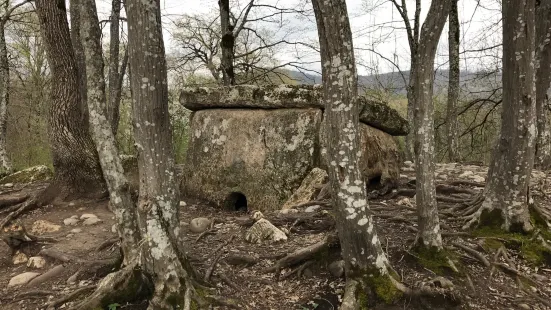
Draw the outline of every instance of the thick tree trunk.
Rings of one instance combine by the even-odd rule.
[[[86,68],[84,52],[80,35],[81,22],[80,11],[80,0],[69,0],[70,18],[71,43],[73,47],[75,56],[76,66],[78,74],[78,81],[80,90],[81,98],[82,121],[85,126],[88,126],[88,109],[86,100],[87,98],[87,81]]]
[[[223,76],[224,85],[235,85],[234,59],[234,55],[235,37],[233,31],[235,25],[231,25],[230,14],[230,9],[229,0],[219,0],[218,4],[220,9],[221,29],[222,37],[220,46],[222,51],[221,64]]]
[[[112,10],[110,20],[110,41],[109,60],[108,85],[109,93],[107,111],[107,115],[111,125],[113,133],[116,135],[118,130],[118,126],[120,117],[119,111],[122,91],[122,85],[121,81],[124,74],[127,58],[127,52],[123,60],[123,65],[119,71],[120,37],[120,22],[121,0],[112,0]]]
[[[348,281],[359,281],[364,289],[373,289],[376,280],[384,279],[390,282],[387,268],[389,263],[378,238],[367,201],[366,185],[358,165],[360,154],[358,128],[359,130],[359,109],[357,91],[357,79],[351,33],[345,0],[312,0],[316,18],[320,45],[324,91],[327,144],[328,170],[336,214],[336,220]]]
[[[528,232],[534,229],[530,221],[528,204],[530,176],[534,161],[535,144],[537,131],[536,126],[535,72],[534,65],[535,31],[534,21],[535,0],[518,1],[514,0],[503,0],[503,97],[501,131],[497,146],[494,151],[488,174],[488,179],[484,192],[484,200],[479,210],[474,214],[467,227],[475,224],[484,225],[499,225],[503,230]]]
[[[443,0],[441,1],[432,1],[428,14],[421,30],[417,57],[417,66],[414,71],[415,77],[415,96],[414,100],[415,110],[415,133],[416,191],[416,201],[418,213],[419,233],[417,237],[417,243],[422,246],[431,248],[442,249],[442,241],[437,207],[434,172],[435,168],[434,152],[434,105],[432,100],[434,77],[434,61],[439,40],[448,16],[451,0]]]
[[[167,72],[161,22],[160,5],[158,0],[131,1],[127,5],[130,68],[132,72],[131,85],[133,92],[133,111],[134,135],[137,147],[140,184],[140,193],[138,205],[139,223],[142,236],[148,236],[143,269],[150,275],[155,288],[149,309],[173,309],[172,303],[176,300],[181,300],[193,290],[193,271],[182,248],[184,243],[181,237],[178,213],[178,186],[175,178],[172,139],[172,131],[169,118],[168,103]],[[184,310],[189,305],[182,304]]]
[[[52,76],[51,89],[51,105],[49,111],[49,135],[52,153],[54,170],[54,180],[50,188],[60,190],[60,198],[87,197],[97,197],[104,194],[105,184],[95,147],[88,130],[82,110],[78,74],[68,26],[66,9],[64,0],[36,0],[36,9],[39,19],[43,39]]]
[[[457,109],[460,87],[460,62],[459,55],[460,29],[458,13],[458,0],[452,0],[451,7],[449,13],[449,28],[448,37],[449,59],[449,73],[448,96],[446,123],[448,146],[448,160],[451,162],[457,162],[460,160],[458,134]]]
[[[8,54],[5,35],[5,24],[4,19],[0,22],[0,175],[11,173],[12,166],[7,154],[6,144],[7,134],[7,109],[9,102],[9,94],[10,74],[9,69]]]
[[[538,132],[536,147],[535,167],[544,170],[551,169],[551,129],[549,125],[550,117],[548,92],[551,81],[551,4],[551,0],[541,0],[536,8],[536,103],[537,126]]]

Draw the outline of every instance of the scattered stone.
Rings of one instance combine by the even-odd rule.
[[[40,275],[40,273],[32,272],[26,272],[21,274],[20,274],[11,278],[8,284],[8,287],[20,286],[26,284],[32,280]]]
[[[399,177],[399,178],[403,179],[407,179],[408,177],[408,176],[404,174],[400,174]]]
[[[459,178],[464,178],[471,177],[475,174],[474,173],[473,171],[467,170],[468,171],[464,171],[461,175],[460,173]]]
[[[193,218],[190,222],[189,228],[191,232],[196,233],[201,233],[205,231],[209,228],[211,224],[211,220],[207,218],[201,217],[197,218]]]
[[[74,234],[82,232],[82,229],[78,228],[74,228],[76,229],[72,229],[71,232],[72,233],[76,233]]]
[[[300,186],[284,204],[282,209],[288,209],[303,203],[308,202],[315,198],[314,196],[317,191],[328,181],[328,175],[326,171],[319,168],[313,168],[310,172],[302,181]]]
[[[283,209],[279,211],[279,214],[289,214],[298,213],[299,211],[299,210],[291,208],[292,209]]]
[[[403,166],[402,171],[407,172],[415,172],[415,168],[411,167],[404,167]]]
[[[184,207],[187,206],[186,202],[184,201],[180,201],[179,204],[180,207]]]
[[[480,183],[484,183],[486,181],[484,177],[477,175],[475,175],[470,178],[475,182]]]
[[[444,289],[450,289],[454,287],[454,284],[449,280],[443,277],[436,277],[431,281],[436,287],[440,287]]]
[[[16,265],[22,264],[27,262],[28,260],[28,259],[27,255],[23,253],[18,251],[13,257],[13,264]]]
[[[311,206],[305,209],[304,212],[308,213],[312,213],[317,211],[317,210],[321,208],[322,207],[318,205],[314,205],[312,206]]]
[[[66,238],[71,238],[75,235],[71,233],[69,234],[68,235],[67,233]]]
[[[334,277],[341,278],[344,274],[344,267],[345,265],[344,260],[337,260],[330,264],[329,263],[328,270]]]
[[[77,219],[78,221],[79,217],[76,215],[74,215],[69,218]]]
[[[63,220],[64,225],[67,226],[76,226],[79,222],[79,220],[74,218],[67,218]]]
[[[523,303],[524,304],[520,304],[518,305],[519,309],[531,310],[530,309],[532,308],[528,305]]]
[[[91,218],[99,218],[94,214],[83,214],[80,216],[80,220],[85,220]]]
[[[38,220],[33,223],[33,224],[31,228],[31,233],[33,233],[39,235],[46,233],[56,232],[60,230],[62,226],[58,225],[57,225],[45,220]]]
[[[111,230],[111,232],[116,233],[117,233],[117,225],[115,224],[113,224]]]
[[[414,165],[412,161],[405,161],[404,164],[404,166],[411,167],[415,166]]]
[[[245,238],[247,242],[254,243],[275,242],[286,241],[287,237],[285,233],[276,227],[269,221],[263,218],[261,218],[246,231]]]
[[[89,226],[97,224],[103,222],[102,220],[96,217],[90,217],[85,219],[82,224],[85,226]]]
[[[3,185],[5,186],[3,187],[10,188],[11,188],[15,185],[12,183],[7,183]]]
[[[443,180],[447,180],[448,178],[448,176],[444,174],[439,174],[438,173],[437,178]]]
[[[40,256],[37,256],[29,258],[27,265],[27,267],[32,268],[41,269],[45,266],[46,262],[44,258]]]
[[[80,271],[78,271],[75,273],[67,279],[67,284],[72,285],[70,284],[75,284],[78,279],[79,274],[80,276]]]

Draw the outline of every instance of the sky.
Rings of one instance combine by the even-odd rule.
[[[397,67],[377,55],[381,55],[391,60],[403,70],[407,70],[409,66],[409,48],[406,33],[403,28],[403,23],[397,11],[388,0],[348,0],[347,5],[353,36],[353,43],[356,50],[356,56],[359,74],[370,74],[396,71]],[[501,17],[499,0],[459,0],[459,10],[462,42],[461,47],[461,65],[463,70],[477,70],[492,66],[496,55],[482,55],[468,51],[482,49],[499,43],[501,35],[498,25]],[[178,48],[171,39],[174,28],[174,21],[178,20],[183,14],[204,14],[218,8],[217,0],[161,0],[165,44],[168,52],[177,52]],[[317,42],[317,32],[314,19],[291,19],[285,22],[285,31],[293,33],[287,37],[291,40],[313,42]],[[319,60],[319,55],[311,50],[300,50],[280,49],[276,55],[277,59],[283,62],[300,60],[309,63]],[[436,66],[447,68],[447,24],[441,36],[436,62]],[[110,0],[97,0],[100,19],[106,19],[110,13]],[[280,7],[292,7],[300,0],[255,0],[259,3],[276,4]],[[423,21],[430,5],[431,0],[422,0],[422,8],[421,15]],[[411,19],[413,17],[415,0],[406,0]],[[310,69],[319,70],[319,63],[305,65]],[[276,33],[283,31],[273,28]],[[376,53],[368,51],[373,49]]]

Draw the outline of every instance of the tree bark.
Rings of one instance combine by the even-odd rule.
[[[51,86],[51,105],[49,111],[49,135],[52,153],[54,170],[54,180],[50,186],[51,190],[59,190],[60,198],[69,199],[79,197],[96,197],[104,195],[105,185],[97,154],[86,124],[88,121],[83,114],[78,75],[73,48],[72,48],[65,4],[64,0],[36,0],[36,9],[52,77]],[[81,121],[85,118],[86,122]]]
[[[12,171],[12,166],[7,154],[6,142],[7,136],[7,109],[9,102],[9,96],[10,74],[8,58],[7,43],[6,45],[5,31],[6,19],[2,18],[0,21],[0,175],[8,174]],[[7,5],[6,10],[7,12]]]
[[[415,134],[416,189],[416,200],[418,215],[419,232],[417,238],[418,245],[430,248],[442,249],[442,243],[437,206],[434,174],[435,168],[434,156],[435,152],[434,129],[434,105],[432,99],[434,79],[434,61],[439,40],[448,16],[451,0],[443,0],[441,1],[432,1],[425,21],[421,30],[417,57],[417,66],[414,71],[415,77],[415,96],[414,100]]]
[[[497,225],[507,231],[529,232],[533,230],[530,218],[528,205],[531,170],[533,166],[537,130],[536,126],[535,71],[534,51],[535,47],[535,0],[503,0],[503,96],[501,130],[498,142],[493,154],[488,174],[488,180],[483,194],[484,200],[480,208],[473,216],[466,226],[477,225]]]
[[[69,0],[70,8],[70,20],[71,42],[74,50],[78,80],[81,97],[82,122],[88,129],[88,119],[87,94],[86,67],[80,31],[81,26],[80,7],[80,0]]]
[[[448,160],[451,162],[459,162],[460,160],[458,134],[457,111],[457,107],[459,98],[460,84],[460,62],[459,55],[460,29],[458,13],[458,0],[453,0],[451,3],[451,7],[449,13],[449,28],[448,37],[449,59],[449,76],[446,124],[448,143]]]
[[[112,10],[110,20],[110,41],[109,60],[108,85],[109,93],[107,110],[107,114],[113,132],[116,137],[120,116],[119,112],[122,90],[122,78],[123,78],[127,60],[127,53],[125,53],[122,66],[119,71],[120,36],[120,24],[121,0],[112,0]]]
[[[378,239],[373,220],[367,201],[366,185],[358,165],[360,153],[358,130],[359,126],[359,110],[357,90],[357,78],[351,32],[345,0],[312,0],[317,24],[321,53],[323,84],[323,95],[326,106],[325,111],[325,120],[327,139],[328,172],[333,193],[333,202],[336,213],[336,220],[348,281],[358,281],[366,289],[374,289],[373,282],[367,283],[368,279],[388,279],[389,273],[387,267],[389,263]]]
[[[535,167],[544,170],[551,169],[551,129],[549,125],[550,117],[548,92],[551,81],[551,0],[540,0],[536,7],[536,102],[537,127],[538,131],[536,146],[536,152]]]
[[[130,68],[132,73],[130,82],[133,93],[133,111],[134,135],[137,149],[140,183],[140,194],[138,202],[139,224],[142,236],[147,236],[147,251],[143,268],[151,277],[155,290],[148,309],[172,309],[171,301],[181,300],[193,290],[194,273],[182,248],[184,243],[180,230],[178,212],[178,189],[174,171],[174,161],[171,128],[168,109],[167,67],[163,40],[159,0],[130,1],[127,5]],[[188,297],[186,303],[190,302]]]
[[[233,31],[235,25],[231,25],[230,14],[230,9],[229,0],[219,0],[218,4],[220,9],[221,29],[222,37],[220,46],[222,51],[221,64],[223,75],[223,79],[224,85],[235,85],[234,59],[234,55],[235,37]]]

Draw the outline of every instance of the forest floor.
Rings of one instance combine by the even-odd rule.
[[[296,266],[282,269],[279,277],[265,269],[275,265],[279,258],[321,241],[333,228],[327,214],[328,208],[310,208],[308,212],[303,208],[294,213],[264,212],[265,217],[287,233],[288,241],[271,244],[249,244],[243,237],[251,223],[250,212],[222,211],[202,202],[184,198],[180,210],[181,223],[186,229],[186,245],[192,263],[200,276],[212,273],[208,280],[221,296],[235,298],[240,302],[240,309],[306,310],[338,309],[344,288],[344,278],[335,276],[336,272],[329,272],[328,265],[340,259],[337,247],[316,256],[317,260],[301,262]],[[551,309],[551,258],[535,261],[533,255],[523,254],[524,245],[507,242],[504,237],[491,237],[466,233],[461,230],[463,222],[451,210],[458,202],[440,202],[444,241],[459,273],[430,261],[421,263],[418,256],[409,249],[415,238],[416,218],[412,188],[414,173],[408,165],[402,171],[400,190],[391,195],[374,198],[370,202],[375,218],[380,240],[402,282],[410,287],[417,287],[440,276],[452,281],[454,294],[459,300],[444,300],[438,297],[412,300],[403,298],[391,306],[380,306],[375,309]],[[55,238],[57,242],[33,244],[22,249],[27,257],[42,256],[46,264],[41,268],[28,267],[26,263],[14,264],[14,257],[6,244],[0,241],[0,310],[46,309],[50,303],[82,288],[83,294],[75,299],[81,300],[109,270],[102,270],[102,263],[118,254],[117,244],[104,243],[117,237],[112,230],[114,219],[105,202],[75,201],[69,204],[44,207],[21,216],[20,221],[32,233],[39,236]],[[448,197],[459,201],[482,189],[486,167],[448,164],[438,165],[437,178],[439,184],[467,190],[457,193],[439,193],[439,198]],[[192,233],[188,228],[189,222],[198,216],[215,220],[209,234]],[[25,285],[8,287],[9,279],[26,272],[43,274]],[[45,184],[16,185],[0,198],[10,195],[24,195],[36,191]],[[533,183],[539,188],[549,188],[551,175],[535,171]],[[111,309],[145,309],[147,304],[138,302],[134,304],[121,304]],[[463,245],[480,253],[491,263],[491,267],[485,266],[477,256],[459,247]],[[551,205],[545,193],[534,197],[543,205]],[[85,222],[79,218],[90,213],[99,219]],[[506,255],[496,255],[501,245],[505,245]],[[74,302],[58,305],[63,309],[70,309]]]

